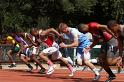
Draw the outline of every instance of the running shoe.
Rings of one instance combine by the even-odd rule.
[[[32,66],[30,67],[28,67],[27,72],[32,72],[33,68]]]
[[[99,70],[100,73],[103,69],[102,66]]]
[[[85,66],[83,66],[85,67],[81,70],[84,71],[89,67]]]
[[[69,75],[69,77],[73,77],[74,75],[74,73],[76,70],[74,67],[73,70]]]
[[[117,73],[120,73],[122,71],[121,67],[118,67]]]
[[[46,74],[49,75],[53,73],[54,71],[54,66],[49,66],[48,70]]]
[[[98,81],[101,76],[99,75],[95,75],[95,78],[94,76],[93,81]]]
[[[74,75],[74,73],[72,71],[69,75],[69,77],[73,77]]]
[[[107,80],[104,82],[110,82],[115,79],[116,79],[116,76],[109,76]]]
[[[13,68],[11,67],[16,67],[16,64],[11,64],[7,67]]]
[[[41,68],[39,72],[41,74],[46,74],[46,69],[45,68]]]

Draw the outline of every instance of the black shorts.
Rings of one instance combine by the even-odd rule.
[[[115,57],[113,56],[118,55],[117,50],[118,52],[118,46],[117,48],[118,44],[118,43],[117,39],[113,38],[112,39],[106,42],[102,43],[101,48],[101,54],[105,56],[106,58],[109,57]]]

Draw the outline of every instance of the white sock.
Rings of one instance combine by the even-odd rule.
[[[100,75],[97,69],[95,68],[91,70],[93,70],[93,71],[96,75]]]
[[[14,65],[17,63],[12,63]]]
[[[97,59],[90,59],[89,61],[92,63],[97,63],[98,62]]]
[[[72,65],[73,65],[73,62],[71,58],[69,57],[67,57],[68,62]]]

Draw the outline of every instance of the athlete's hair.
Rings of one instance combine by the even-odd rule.
[[[77,28],[79,31],[86,26],[84,25],[86,24],[81,23],[77,26]]]
[[[60,29],[66,26],[68,24],[64,23],[60,23],[59,25],[59,29]]]
[[[109,20],[107,24],[108,28],[112,28],[114,25],[118,24],[116,20]]]
[[[37,28],[33,28],[30,30],[30,34],[32,31],[35,31],[39,29]]]
[[[37,34],[37,30],[39,30],[37,28],[33,28],[30,30],[30,34],[34,36]]]

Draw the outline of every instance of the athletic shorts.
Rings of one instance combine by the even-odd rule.
[[[15,46],[14,45],[13,49],[10,50],[12,50],[12,54],[17,53],[19,52],[20,48],[21,47]]]
[[[42,52],[49,55],[52,55],[52,59],[54,60],[58,59],[62,57],[62,55],[58,48],[54,47],[51,47],[44,49]]]
[[[83,51],[83,49],[84,49],[90,45],[91,45],[91,42],[88,40],[84,40],[84,41],[80,43],[76,50],[77,56],[77,61],[84,60],[89,60],[90,58],[90,53],[89,51],[86,55]]]
[[[113,38],[112,39],[102,44],[101,49],[101,55],[105,55],[103,56],[109,58],[110,57],[114,57],[118,55],[117,51],[118,51],[117,45],[118,47],[118,43],[117,39]]]
[[[38,55],[39,51],[39,47],[37,47],[33,46],[32,54],[37,55]]]
[[[82,49],[77,49],[80,51],[77,51],[77,61],[81,61],[88,60],[91,58],[91,55],[89,51],[87,54],[84,53]]]

